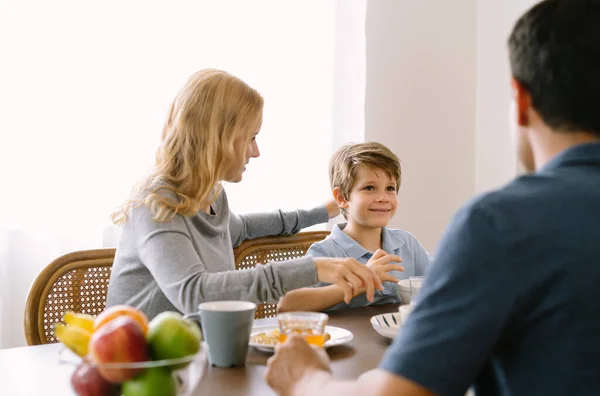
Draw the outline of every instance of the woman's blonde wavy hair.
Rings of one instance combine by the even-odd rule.
[[[151,208],[154,222],[169,222],[176,214],[187,215],[195,215],[202,207],[213,203],[221,191],[221,183],[227,172],[229,163],[236,155],[233,142],[245,137],[244,133],[262,120],[263,99],[259,93],[241,80],[224,71],[213,69],[204,69],[192,75],[172,103],[168,117],[162,133],[161,142],[157,150],[155,165],[149,175],[139,182],[134,188],[128,200],[111,216],[114,224],[125,224],[132,208],[143,205]],[[249,144],[251,136],[246,133],[248,140]]]

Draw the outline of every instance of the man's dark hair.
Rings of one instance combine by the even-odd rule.
[[[516,22],[508,42],[512,75],[531,95],[533,106],[549,126],[560,132],[583,131],[600,136],[600,0],[544,0],[533,7]]]

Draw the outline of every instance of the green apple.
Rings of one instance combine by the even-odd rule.
[[[176,312],[168,311],[156,316],[149,324],[147,339],[153,360],[158,360],[179,358],[197,353],[200,349],[201,345],[202,337],[200,330],[197,324],[190,320],[184,319],[182,315]],[[180,365],[174,368],[181,368]]]
[[[121,392],[123,396],[177,396],[177,388],[176,381],[168,368],[164,367],[153,367],[146,370],[141,374],[123,383],[121,387]]]

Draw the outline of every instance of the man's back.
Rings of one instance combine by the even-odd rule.
[[[441,245],[419,304],[396,342],[402,344],[392,348],[382,363],[383,368],[413,380],[440,394],[460,394],[473,382],[478,394],[568,395],[600,395],[600,251],[600,142],[575,147],[560,154],[536,174],[519,178],[504,188],[476,199],[457,215]],[[475,379],[461,373],[480,373]]]
[[[514,288],[516,302],[509,320],[494,350],[498,366],[509,367],[514,374],[505,373],[509,386],[513,383],[521,389],[538,388],[542,379],[530,373],[544,373],[549,386],[548,392],[556,391],[556,385],[572,383],[574,387],[586,383],[596,383],[595,394],[600,393],[600,143],[574,149],[581,155],[566,152],[564,158],[558,158],[538,174],[519,178],[502,191],[489,196],[486,205],[498,211],[498,218],[502,238],[506,240],[509,260],[506,269],[515,275]],[[585,161],[586,153],[593,156]]]

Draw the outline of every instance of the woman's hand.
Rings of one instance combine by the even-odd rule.
[[[374,271],[381,282],[389,281],[396,283],[400,281],[395,277],[386,273],[393,270],[404,271],[404,267],[400,265],[391,263],[394,262],[398,263],[402,261],[400,257],[396,255],[389,254],[382,249],[378,249],[369,260],[366,265]],[[353,289],[353,297],[356,297],[366,292],[365,288]]]
[[[405,271],[404,267],[400,265],[394,263],[399,263],[403,260],[399,256],[390,254],[379,248],[367,262],[367,267],[371,268],[377,275],[380,281],[383,282],[387,281],[396,283],[400,280],[393,276],[388,274],[388,272],[393,271]]]
[[[375,289],[382,291],[383,289],[382,283],[374,270],[366,266],[351,258],[329,258],[322,257],[318,258],[314,258],[319,281],[338,285],[344,292],[344,301],[349,304],[354,295],[354,291],[359,289],[366,291],[366,296],[369,301],[373,301]]]
[[[335,217],[339,215],[340,213],[340,209],[336,201],[332,199],[325,204],[325,207],[328,213],[330,219]]]

